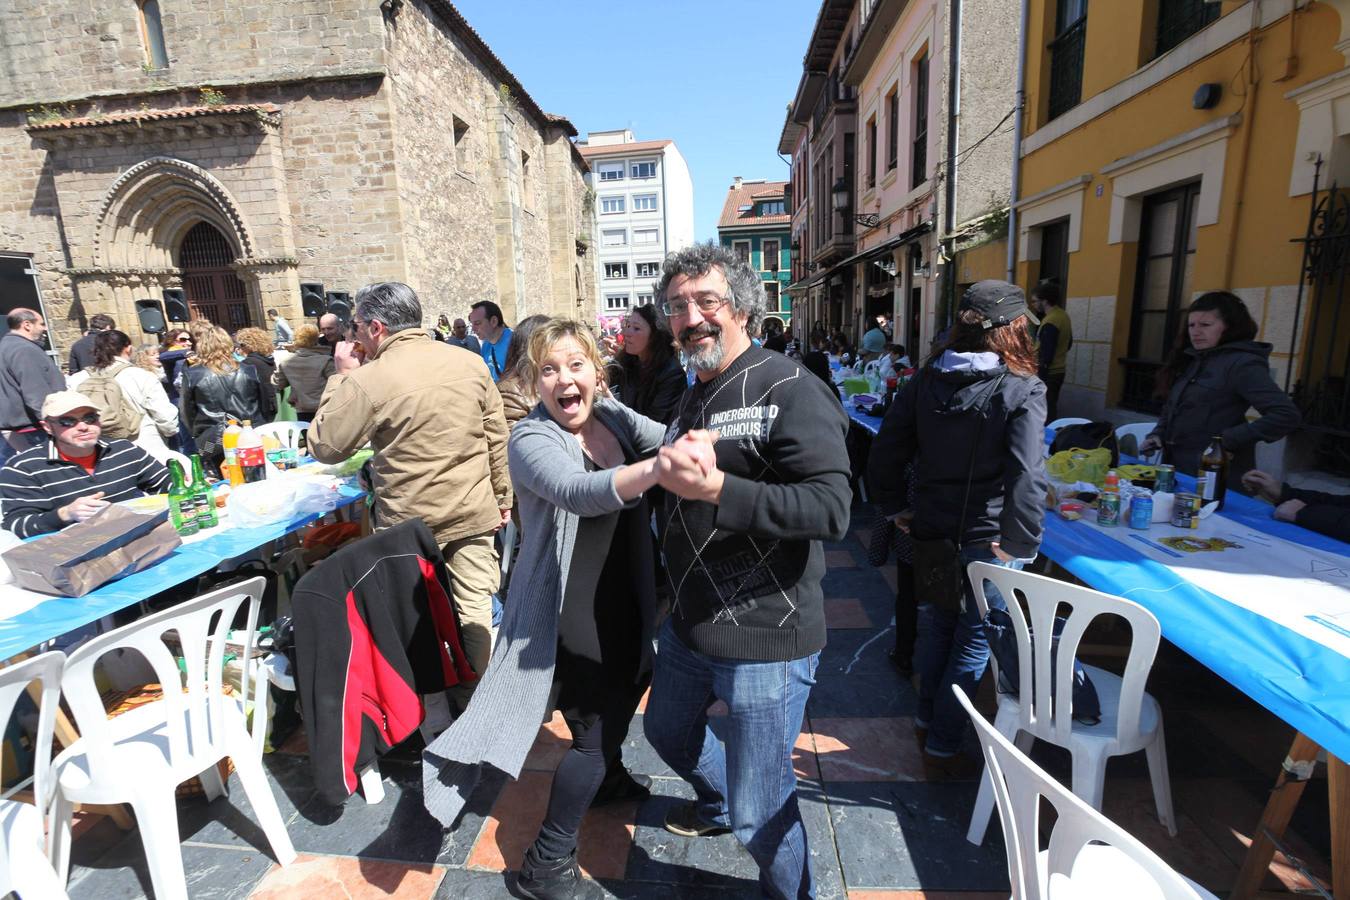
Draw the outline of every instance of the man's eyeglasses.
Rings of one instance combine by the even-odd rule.
[[[79,417],[69,416],[59,416],[55,418],[56,423],[61,427],[66,428],[71,428],[81,422],[87,425],[98,425],[100,422],[100,414],[97,412],[89,412]]]
[[[683,299],[667,300],[662,303],[662,310],[665,315],[679,317],[687,316],[691,303],[696,306],[703,315],[710,315],[730,301],[731,297],[722,297],[713,293],[707,293],[696,297],[691,301]]]

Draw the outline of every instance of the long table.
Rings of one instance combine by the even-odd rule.
[[[167,557],[152,567],[109,583],[81,597],[49,597],[34,602],[31,594],[8,584],[0,595],[21,606],[20,611],[0,619],[0,661],[123,609],[128,608],[157,593],[214,569],[225,561],[242,555],[300,529],[320,518],[325,513],[306,513],[263,527],[231,527],[227,518],[215,532],[197,540],[180,545]],[[338,508],[348,507],[367,495],[348,480],[340,484],[337,500]]]

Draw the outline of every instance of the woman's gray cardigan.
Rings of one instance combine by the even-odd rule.
[[[540,404],[511,431],[508,447],[510,471],[522,521],[523,545],[512,566],[512,577],[503,617],[487,670],[464,713],[423,751],[424,806],[446,827],[451,826],[479,781],[483,763],[517,778],[546,714],[555,661],[558,622],[580,519],[607,515],[627,507],[645,506],[643,498],[625,504],[615,489],[616,468],[588,473],[578,440],[557,424]],[[600,397],[593,412],[616,437],[629,460],[652,456],[662,444],[666,426],[641,416],[620,404]],[[656,610],[651,537],[645,527],[629,537],[644,629],[644,666],[649,665]]]

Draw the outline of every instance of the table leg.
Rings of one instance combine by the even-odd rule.
[[[1281,840],[1309,778],[1320,748],[1313,741],[1300,733],[1296,735],[1277,781],[1256,828],[1242,866],[1229,896],[1230,900],[1249,900],[1257,894],[1267,873],[1276,849],[1268,834]],[[1337,813],[1333,805],[1333,823]]]
[[[1328,753],[1329,805],[1331,822],[1332,888],[1335,900],[1350,900],[1350,765]]]

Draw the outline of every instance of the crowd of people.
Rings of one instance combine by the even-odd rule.
[[[21,538],[56,531],[120,500],[165,489],[170,453],[196,453],[216,468],[228,420],[269,422],[287,406],[308,423],[308,451],[321,462],[338,462],[369,446],[368,478],[377,528],[421,518],[442,549],[467,659],[479,678],[450,690],[453,723],[427,747],[426,807],[448,827],[488,767],[518,776],[542,720],[559,710],[573,738],[552,782],[547,812],[522,866],[520,892],[537,899],[599,897],[576,866],[577,829],[590,806],[648,796],[651,780],[627,771],[620,751],[641,697],[651,689],[643,725],[656,753],[693,788],[694,799],[670,808],[664,825],[687,839],[732,832],[758,863],[763,894],[777,899],[815,896],[791,756],[825,639],[823,542],[844,537],[853,494],[846,438],[849,426],[830,367],[884,358],[896,372],[913,365],[885,315],[876,317],[855,349],[842,334],[812,328],[805,348],[788,329],[760,336],[766,300],[759,278],[727,248],[703,243],[669,255],[656,288],[657,304],[633,309],[614,340],[601,341],[587,323],[534,315],[511,327],[491,300],[427,330],[421,300],[405,283],[373,283],[357,293],[349,323],[330,313],[297,328],[269,309],[269,329],[226,330],[201,318],[168,331],[156,347],[139,347],[106,316],[93,316],[63,375],[39,346],[47,326],[37,311],[14,310],[0,344],[1,518]],[[985,280],[964,292],[955,319],[890,407],[871,451],[869,476],[881,514],[903,536],[893,660],[919,677],[916,735],[931,773],[961,777],[978,764],[964,752],[968,723],[949,686],[973,693],[989,654],[968,583],[964,602],[939,603],[917,591],[911,576],[945,551],[956,565],[979,559],[1018,569],[1038,556],[1045,512],[1044,427],[1057,401],[1073,330],[1055,285],[1040,285],[1029,299],[1013,284]],[[1140,450],[1163,449],[1181,472],[1194,473],[1203,445],[1216,433],[1233,456],[1233,478],[1278,506],[1277,515],[1347,537],[1343,499],[1295,491],[1250,464],[1253,444],[1280,439],[1298,426],[1297,409],[1272,380],[1251,317],[1233,294],[1209,293],[1195,300],[1159,386],[1167,395],[1158,426]],[[495,630],[492,601],[501,592],[500,535],[511,521],[521,541]],[[719,700],[728,710],[714,736],[708,713]]]

